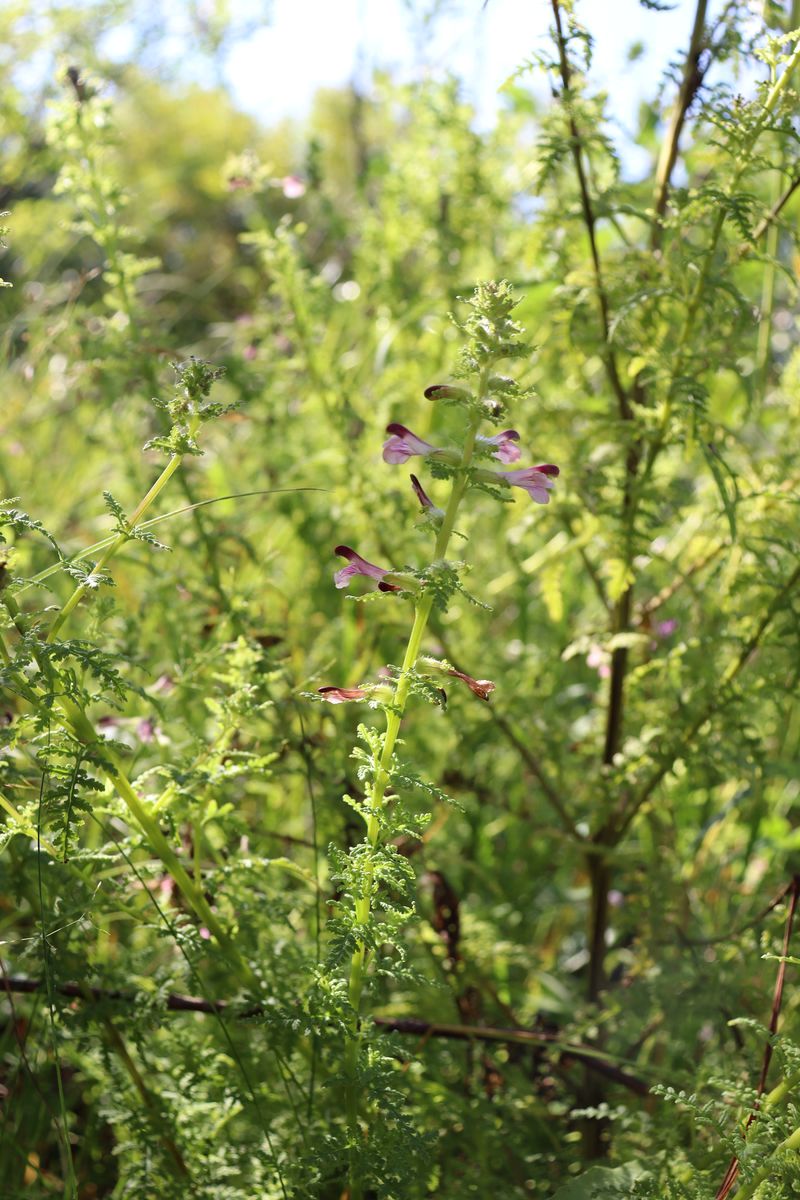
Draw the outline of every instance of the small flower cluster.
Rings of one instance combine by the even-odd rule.
[[[377,565],[365,559],[349,545],[338,545],[333,553],[347,560],[347,564],[334,573],[334,586],[343,590],[356,575],[375,580],[381,592],[418,594],[424,585],[411,573]],[[398,423],[390,423],[385,431],[390,435],[383,445],[383,460],[390,465],[401,465],[413,457],[421,457],[432,464],[445,465],[457,472],[462,455],[455,449],[437,446],[419,436],[406,426]],[[517,487],[527,492],[536,503],[547,504],[559,470],[553,463],[542,464],[509,470],[473,468],[469,469],[469,481],[476,485],[493,485],[503,487]],[[473,454],[485,453],[505,464],[516,462],[521,457],[519,431],[506,429],[492,436],[475,433]],[[434,504],[416,475],[410,474],[411,486],[423,512],[440,528],[446,512]],[[434,385],[426,390],[427,398],[442,399],[474,407],[476,400],[466,389],[447,385]],[[323,697],[335,703],[366,698],[371,693],[363,688],[348,689],[327,687],[318,690]],[[485,415],[492,416],[488,407]],[[502,380],[507,386],[512,381]]]

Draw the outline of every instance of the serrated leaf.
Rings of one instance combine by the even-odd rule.
[[[704,457],[712,473],[728,522],[732,541],[737,541],[736,506],[739,498],[738,485],[735,475],[716,449],[702,440],[701,446]],[[733,493],[733,499],[729,494],[725,478],[726,473],[731,482]]]
[[[578,1178],[564,1185],[553,1195],[552,1200],[624,1200],[631,1196],[631,1185],[645,1176],[647,1170],[639,1163],[634,1162],[615,1168],[594,1166]]]

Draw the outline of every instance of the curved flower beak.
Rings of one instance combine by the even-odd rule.
[[[486,447],[494,447],[493,456],[501,462],[508,463],[517,461],[520,457],[520,449],[515,443],[519,441],[520,435],[518,431],[510,429],[491,437],[477,436],[477,442]]]
[[[363,688],[343,688],[332,686],[328,686],[317,689],[319,695],[328,702],[336,704],[365,699],[369,694],[367,690]]]
[[[472,400],[472,394],[468,389],[461,387],[448,384],[438,384],[427,387],[424,391],[425,398],[431,401],[442,400],[454,401],[463,403]]]
[[[396,591],[400,589],[391,584],[382,583],[385,577],[392,574],[391,570],[371,564],[350,547],[344,545],[340,545],[335,548],[334,553],[349,560],[348,565],[335,572],[334,577],[335,586],[340,589],[346,587],[351,578],[358,575],[362,575],[377,580],[382,591]]]
[[[541,504],[549,503],[549,491],[554,487],[553,478],[559,475],[559,468],[552,464],[541,464],[536,466],[508,471],[495,471],[496,476],[509,485],[519,487],[527,491],[534,501]]]
[[[444,514],[443,510],[434,505],[432,501],[425,491],[417,477],[412,473],[410,477],[413,490],[422,508],[427,509],[430,517],[435,518],[440,521]]]
[[[485,680],[477,680],[464,673],[459,671],[454,668],[448,670],[447,674],[463,681],[478,698],[488,702],[490,693],[494,691],[496,687],[493,681]]]
[[[392,435],[383,445],[383,458],[385,462],[395,465],[403,463],[413,456],[424,456],[437,452],[438,448],[416,435],[406,427],[397,423],[390,423],[385,430]]]

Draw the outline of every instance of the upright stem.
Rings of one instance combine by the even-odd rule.
[[[667,438],[672,412],[671,385],[685,368],[686,349],[698,315],[726,219],[726,211],[720,208],[713,222],[710,238],[688,301],[674,351],[674,365],[661,422],[641,464],[641,446],[637,441],[630,445],[626,458],[622,516],[626,539],[626,560],[630,557],[636,520],[645,487]],[[613,815],[594,836],[599,850],[587,860],[591,889],[590,935],[589,1001],[596,1002],[604,981],[605,931],[608,910],[607,892],[610,881],[609,869],[600,867],[603,846],[613,846],[621,840],[629,821],[618,826]],[[611,765],[621,743],[628,655],[628,648],[618,647],[613,651],[603,762]],[[798,45],[765,99],[763,116],[750,134],[730,186],[731,192],[736,189],[749,163],[749,156],[781,94],[788,84],[800,56]],[[691,94],[690,59],[702,50],[705,6],[698,2],[681,102]],[[633,601],[633,589],[627,586],[614,608],[613,632],[623,633],[629,630]],[[677,148],[677,138],[665,158],[658,200],[665,205],[671,169],[668,158]],[[552,0],[556,15],[562,64],[566,55],[562,42],[557,0]],[[629,408],[621,410],[622,419],[633,417]]]
[[[613,349],[610,342],[610,309],[596,234],[596,217],[591,198],[583,157],[581,135],[569,103],[572,76],[562,24],[560,0],[551,0],[555,24],[556,40],[559,56],[559,71],[563,87],[562,100],[567,111],[572,153],[579,189],[583,219],[589,242],[595,281],[595,289],[603,335],[603,345],[601,351],[608,378],[617,400],[621,419],[629,419],[632,414],[628,396],[620,378]]]
[[[368,803],[366,840],[372,849],[379,844],[381,815],[390,778],[391,762],[405,710],[414,670],[433,605],[432,597],[423,595],[416,603],[414,619],[392,701],[391,710],[387,712],[386,729]],[[348,995],[351,1010],[349,1031],[345,1050],[346,1112],[350,1147],[349,1200],[361,1200],[363,1193],[356,1152],[360,1137],[359,1114],[360,1087],[358,1073],[361,1044],[361,1006],[366,960],[366,943],[358,939],[351,960]],[[459,507],[468,483],[468,470],[473,457],[480,414],[471,417],[459,467],[435,543],[434,562],[445,558]],[[366,928],[371,915],[374,872],[370,866],[366,870],[362,893],[355,901],[355,912],[358,924]],[[480,377],[479,398],[485,390],[486,377],[486,371]]]
[[[134,527],[156,499],[180,465],[182,460],[181,455],[174,455],[160,475],[128,519],[129,527]],[[85,582],[78,586],[66,602],[55,619],[47,637],[46,642],[52,643],[69,616],[89,590],[91,586]],[[120,532],[97,562],[92,573],[99,573],[129,538],[128,532]]]
[[[705,23],[708,0],[697,0],[693,27],[678,96],[672,111],[668,133],[662,145],[657,168],[654,207],[655,219],[651,231],[650,248],[654,251],[660,249],[663,236],[662,218],[666,210],[672,175],[678,155],[680,137],[689,108],[702,83],[705,71],[700,65],[700,59],[706,46]]]

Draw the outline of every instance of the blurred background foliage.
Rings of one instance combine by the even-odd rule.
[[[2,1001],[2,1196],[338,1196],[343,1193],[335,1035],[305,1027],[331,892],[324,851],[358,836],[341,793],[354,790],[354,709],[309,705],[300,694],[327,684],[354,686],[400,656],[410,617],[401,601],[355,604],[332,586],[338,542],[391,565],[426,562],[428,530],[417,528],[408,472],[380,462],[385,424],[399,420],[441,445],[452,415],[422,398],[424,387],[450,378],[461,343],[448,314],[480,279],[509,278],[537,354],[518,365],[533,395],[511,415],[533,457],[563,470],[549,508],[476,498],[459,524],[480,609],[461,599],[434,624],[427,647],[498,687],[488,706],[453,687],[447,714],[412,711],[404,751],[459,802],[437,810],[421,844],[404,846],[418,874],[420,919],[406,935],[419,983],[379,984],[382,1018],[535,1030],[552,1043],[463,1042],[395,1034],[398,1082],[414,1124],[432,1137],[432,1157],[379,1195],[551,1195],[598,1157],[600,1195],[702,1196],[720,1183],[759,1072],[776,966],[761,955],[781,952],[786,907],[768,905],[798,870],[798,712],[796,208],[789,193],[775,222],[767,216],[798,174],[792,79],[767,124],[759,100],[702,80],[708,61],[756,63],[755,48],[794,23],[788,6],[718,5],[705,24],[699,69],[660,226],[653,217],[662,150],[685,72],[678,61],[640,110],[638,141],[651,166],[634,174],[621,163],[582,58],[583,36],[564,16],[571,70],[566,95],[557,44],[509,84],[497,124],[480,133],[456,78],[440,76],[320,92],[307,121],[265,127],[237,110],[214,69],[227,41],[251,27],[189,4],[178,7],[209,67],[207,84],[169,79],[171,37],[157,5],[4,6],[0,19],[4,61],[31,63],[29,75],[2,88],[3,209],[10,211],[0,304],[3,379],[1,489],[48,529],[68,557],[109,533],[104,489],[130,512],[160,470],[158,453],[140,447],[163,430],[149,401],[172,388],[171,363],[194,355],[226,368],[214,396],[240,406],[201,433],[202,458],[189,458],[159,501],[161,553],[133,541],[113,560],[113,589],[101,586],[72,616],[70,635],[113,655],[129,692],[118,702],[97,685],[91,719],[122,745],[128,774],[146,798],[175,783],[159,820],[260,974],[272,1008],[246,1023],[164,1011],[170,991],[233,1000],[238,983],[111,789],[87,776],[43,808],[42,734],[12,687],[6,695],[0,914],[6,976],[51,979],[53,1011],[18,994]],[[9,572],[26,580],[55,564],[54,545],[34,531],[11,530]],[[74,586],[62,570],[16,598],[40,629]],[[70,981],[137,993],[136,1004],[80,1003],[56,991]],[[785,998],[777,1057],[791,1074],[797,1003]],[[575,146],[579,144],[607,311],[601,314]],[[791,1108],[768,1127],[750,1169],[793,1127]],[[132,40],[127,61],[102,54],[103,36],[123,25]],[[546,106],[527,86],[534,71],[547,71],[555,98]],[[608,753],[615,676],[623,678],[624,708]],[[700,1096],[677,1106],[646,1092],[655,1083]],[[564,1046],[592,1048],[612,1072],[592,1072]]]

